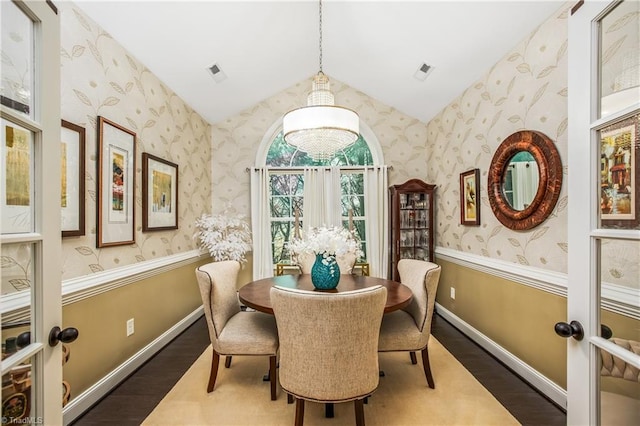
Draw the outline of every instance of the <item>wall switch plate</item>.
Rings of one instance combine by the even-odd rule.
[[[452,287],[450,289],[450,297],[451,299],[455,299],[455,289],[456,288]]]
[[[134,328],[134,319],[132,318],[133,319],[129,319],[126,324],[127,328],[127,336],[132,336],[130,335],[134,334],[135,329]]]

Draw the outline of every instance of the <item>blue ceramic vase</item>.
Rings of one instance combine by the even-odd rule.
[[[337,287],[340,277],[340,270],[336,260],[335,256],[328,256],[326,257],[322,254],[316,254],[316,259],[311,270],[311,279],[315,288],[321,290],[327,290],[334,289]]]

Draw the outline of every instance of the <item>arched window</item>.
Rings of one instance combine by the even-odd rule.
[[[324,161],[315,161],[303,152],[285,142],[282,134],[281,121],[274,124],[264,137],[256,155],[256,164],[258,168],[265,166],[268,170],[270,239],[273,264],[285,263],[291,259],[287,247],[287,242],[306,227],[304,214],[305,197],[308,203],[315,202],[321,197],[333,204],[336,214],[326,224],[341,222],[345,228],[351,228],[362,243],[362,249],[366,256],[359,261],[365,261],[368,252],[366,227],[367,217],[365,197],[365,169],[382,164],[381,148],[376,137],[367,126],[361,123],[361,135],[354,144],[339,152],[332,159]],[[305,173],[315,169],[327,171],[319,174],[321,180],[339,179],[340,192],[338,196],[335,192],[319,193],[308,188],[305,193]],[[314,224],[310,218],[306,224]]]

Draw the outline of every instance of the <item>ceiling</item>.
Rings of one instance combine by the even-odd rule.
[[[211,124],[220,122],[303,80],[310,80],[319,70],[318,2],[314,0],[281,1],[111,1],[76,0],[76,4]],[[563,5],[563,1],[352,1],[324,0],[323,5],[323,71],[332,79],[336,79],[408,115],[426,123],[483,74],[536,27]],[[424,62],[433,67],[424,82],[414,78],[414,74]],[[217,83],[207,69],[216,63],[228,78]]]

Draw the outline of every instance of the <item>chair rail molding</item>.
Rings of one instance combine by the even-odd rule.
[[[436,258],[524,285],[567,298],[567,274],[523,265],[442,247],[435,247]],[[601,293],[602,298],[601,306],[609,311],[634,318],[640,320],[640,308],[637,301],[640,300],[640,289],[627,287],[603,281]]]
[[[62,305],[64,306],[111,290],[126,285],[176,269],[183,266],[194,263],[209,256],[207,252],[199,250],[190,251],[141,262],[62,281]],[[28,317],[30,304],[30,294],[27,290],[17,293],[4,296],[1,312],[4,321],[13,322]]]

